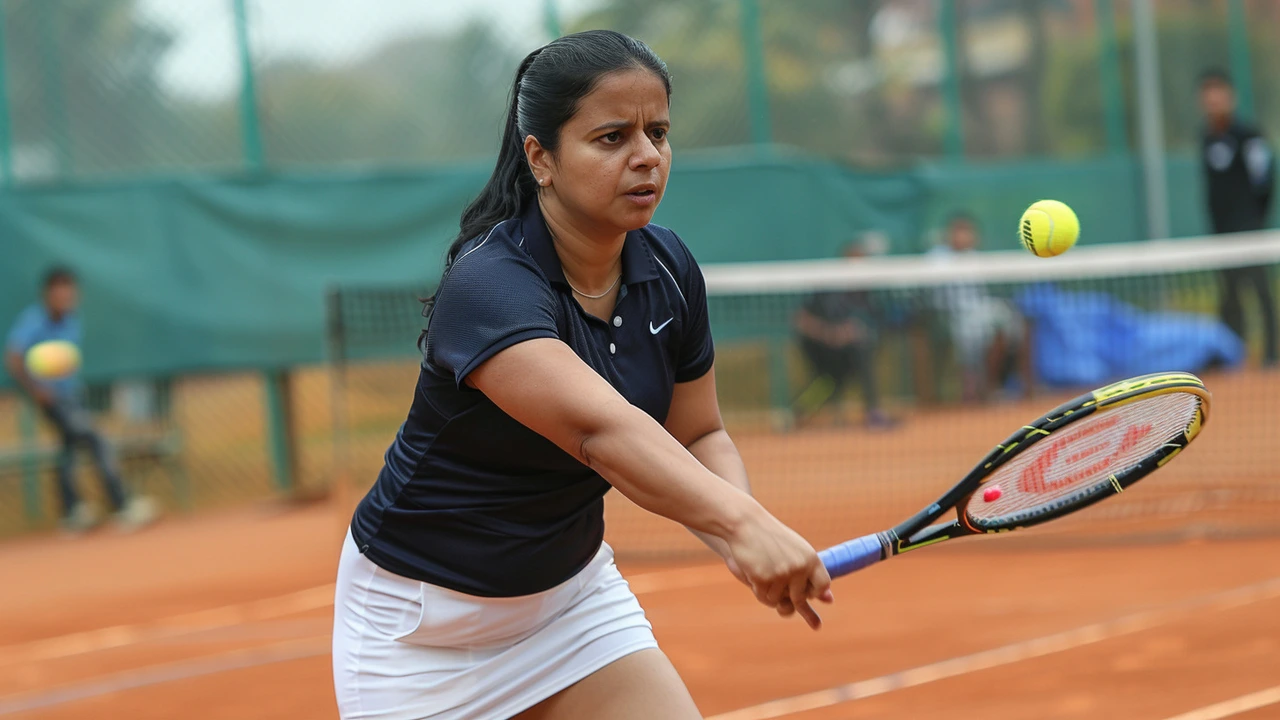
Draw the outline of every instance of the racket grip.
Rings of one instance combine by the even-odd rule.
[[[834,578],[849,574],[874,564],[884,559],[883,546],[877,534],[872,534],[854,539],[819,552],[819,557],[828,571],[829,575]]]

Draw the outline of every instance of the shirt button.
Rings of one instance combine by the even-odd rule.
[[[616,346],[614,343],[610,343],[609,348],[609,350],[611,354],[615,354],[616,352]]]
[[[621,316],[616,316],[613,320],[613,325],[616,327],[620,327],[623,321]]]

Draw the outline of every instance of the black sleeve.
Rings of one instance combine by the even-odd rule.
[[[675,382],[688,382],[701,378],[712,368],[714,361],[714,345],[710,327],[706,286],[702,271],[681,240],[680,245],[686,259],[679,280],[687,308],[687,312],[675,375]]]
[[[433,306],[427,335],[426,359],[437,367],[452,373],[460,388],[469,373],[500,351],[530,339],[559,337],[554,293],[531,259],[502,254],[497,246],[491,252],[483,248],[457,260],[442,282]]]

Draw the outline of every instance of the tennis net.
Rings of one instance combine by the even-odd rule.
[[[1026,534],[1030,538],[1067,539],[1248,534],[1280,530],[1280,475],[1265,453],[1280,437],[1272,408],[1280,399],[1280,372],[1262,326],[1269,319],[1257,297],[1265,286],[1274,303],[1280,272],[1280,232],[1080,248],[1050,261],[1019,252],[961,253],[704,266],[717,353],[716,370],[722,413],[749,469],[755,493],[769,509],[819,545],[890,526],[935,498],[1005,436],[1071,397],[1124,377],[1167,370],[1193,371],[1203,378],[1215,397],[1207,429],[1179,459],[1119,498]],[[339,435],[352,476],[362,488],[375,477],[383,452],[402,419],[417,368],[418,293],[406,288],[339,288],[331,295],[329,312],[335,376],[336,417],[346,429]],[[608,539],[621,554],[636,556],[697,552],[697,540],[669,521],[647,514],[613,492],[607,501]]]

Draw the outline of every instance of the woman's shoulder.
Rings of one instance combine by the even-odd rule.
[[[488,261],[508,255],[519,249],[520,235],[518,229],[519,221],[516,217],[498,223],[458,245],[457,249],[453,254],[451,268],[461,267],[467,261],[473,264]]]
[[[549,281],[523,246],[524,242],[517,220],[508,220],[499,223],[460,245],[443,276],[438,295],[486,293],[496,293],[503,296],[526,293],[548,293],[550,289]]]
[[[640,229],[656,259],[665,264],[670,265],[671,272],[684,275],[690,271],[698,268],[698,264],[691,249],[677,233],[667,227],[652,223]]]

